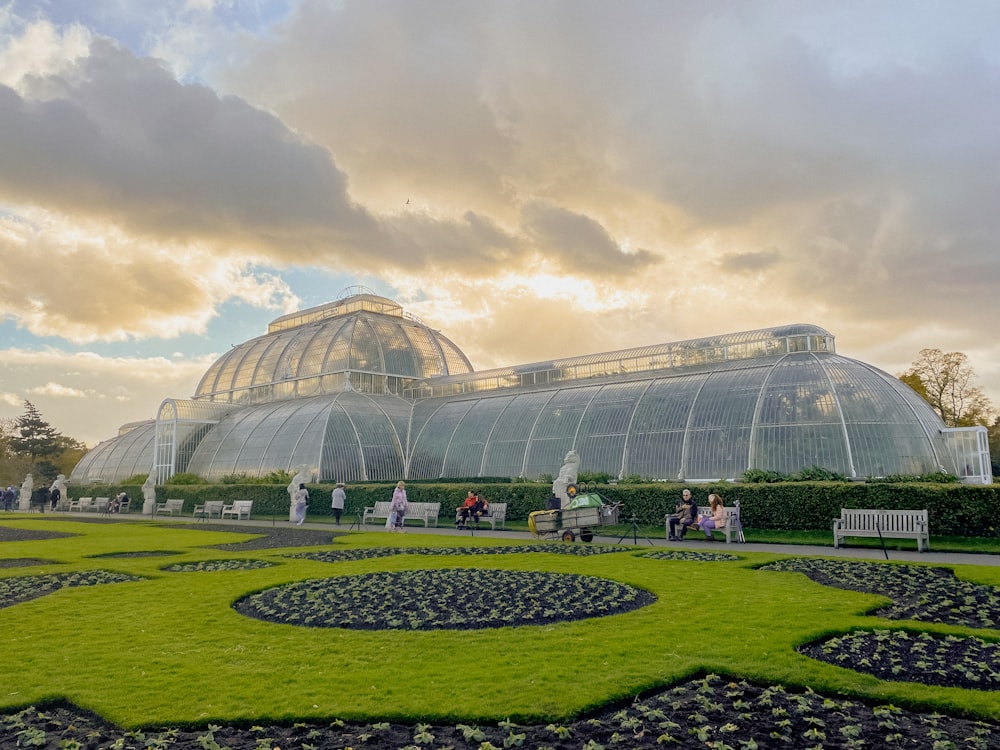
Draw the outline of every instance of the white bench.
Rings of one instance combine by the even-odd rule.
[[[410,502],[408,506],[404,520],[415,519],[423,521],[425,527],[432,525],[437,526],[440,512],[440,503]],[[387,501],[377,501],[374,506],[368,506],[363,509],[362,525],[366,525],[369,519],[388,519],[391,514],[391,503]]]
[[[224,505],[224,501],[208,501],[203,504],[195,505],[193,512],[193,517],[205,520],[215,517],[221,518]]]
[[[67,512],[77,511],[82,512],[95,509],[93,497],[81,497],[75,500],[71,500],[68,507]]]
[[[841,509],[841,518],[833,520],[834,548],[838,548],[842,540],[847,537],[913,538],[917,541],[918,551],[924,551],[925,546],[929,550],[928,510],[846,509]]]
[[[485,514],[479,517],[478,522],[472,519],[471,514],[469,519],[466,523],[471,528],[476,528],[482,523],[488,523],[493,531],[499,523],[502,530],[505,525],[507,503],[489,503]],[[456,512],[456,522],[460,517],[460,512]]]
[[[253,501],[240,500],[229,504],[223,504],[220,514],[220,518],[226,518],[227,516],[231,518],[235,516],[236,520],[243,520],[245,515],[245,519],[249,520],[251,514]]]
[[[739,505],[724,507],[727,519],[725,528],[713,530],[724,534],[727,544],[732,542],[734,538],[739,543],[745,543],[745,539],[742,526]],[[711,517],[713,513],[710,506],[698,506],[697,511],[698,517]],[[669,518],[676,514],[667,514],[664,521],[665,525],[665,534],[669,539]],[[688,529],[700,529],[700,524],[694,523]]]
[[[157,503],[155,509],[156,514],[164,513],[169,515],[182,514],[184,501],[183,499],[168,499],[161,503]]]

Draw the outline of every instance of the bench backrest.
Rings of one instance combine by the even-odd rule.
[[[419,516],[437,517],[440,512],[440,503],[419,502],[408,503],[408,515]]]
[[[165,508],[169,510],[180,510],[183,508],[184,500],[175,498],[173,499],[167,499],[165,502]]]
[[[374,508],[374,515],[388,517],[391,511],[391,502],[387,501],[376,501]]]
[[[846,509],[841,509],[841,520],[846,528],[867,531],[906,532],[913,532],[928,525],[928,510]]]
[[[738,506],[723,506],[727,517],[727,521],[733,519],[740,520],[740,510]],[[697,512],[699,516],[707,517],[711,517],[713,514],[711,506],[698,506]]]
[[[234,501],[233,506],[233,510],[238,513],[241,514],[245,513],[249,514],[252,509],[252,505],[253,501],[240,500],[242,501]]]
[[[497,503],[490,503],[487,509],[487,515],[498,520],[505,520],[507,507],[507,503],[503,502],[499,502]]]
[[[204,503],[204,508],[203,508],[206,513],[216,513],[220,512],[224,505],[224,501],[208,501]]]

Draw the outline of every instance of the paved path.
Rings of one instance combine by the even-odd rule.
[[[650,546],[659,548],[709,550],[735,552],[757,552],[867,560],[886,560],[882,548],[850,547],[835,549],[831,545],[795,545],[752,543],[727,545],[724,541],[708,542],[698,538],[698,534],[692,531],[684,542],[670,542],[661,537],[628,534],[624,536],[595,536],[593,543]],[[1000,555],[929,551],[925,552],[893,550],[887,552],[889,561],[903,561],[945,565],[964,564],[986,566],[1000,566]],[[488,526],[475,531],[461,530],[449,526],[425,527],[412,525],[406,527],[406,535],[427,534],[449,536],[463,539],[476,538],[499,538],[516,539],[524,542],[537,541],[528,531],[490,530]],[[226,523],[235,525],[296,527],[284,519],[262,519],[234,522],[227,519]],[[335,531],[346,531],[353,528],[346,522],[339,527],[330,523],[310,523],[308,518],[301,528]],[[173,522],[194,521],[189,518],[161,516],[156,519]],[[379,532],[382,528],[381,524],[371,524],[363,529],[369,532]],[[219,523],[214,519],[206,523]]]

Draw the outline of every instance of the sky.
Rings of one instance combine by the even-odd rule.
[[[339,0],[0,0],[0,418],[18,417],[29,399],[57,431],[93,446],[129,422],[153,418],[163,398],[189,398],[211,362],[286,312],[332,301],[359,285],[392,299],[449,338],[481,369],[795,323],[815,323],[836,335],[838,352],[900,375],[925,347],[966,353],[987,396],[1000,408],[1000,341],[996,335],[1000,281],[1000,45],[1000,4],[992,0],[753,0]]]

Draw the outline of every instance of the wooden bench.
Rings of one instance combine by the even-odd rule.
[[[221,518],[224,504],[224,501],[208,501],[203,504],[195,505],[193,513],[193,517],[205,520],[215,517]]]
[[[220,514],[220,518],[234,517],[238,520],[250,519],[253,501],[240,500],[242,501],[235,501],[230,504],[223,504]]]
[[[739,505],[724,507],[727,519],[725,528],[712,530],[725,534],[726,544],[733,542],[734,537],[737,543],[745,543],[745,539],[741,519]],[[713,516],[711,506],[698,506],[697,513],[699,517],[704,516],[709,517]],[[669,539],[669,519],[673,514],[667,514],[664,521],[665,525],[665,535]],[[688,529],[700,530],[700,525],[696,523],[691,525]]]
[[[155,511],[156,514],[165,513],[169,515],[180,514],[183,512],[184,499],[167,499],[165,502],[156,504]]]
[[[928,513],[927,509],[919,510],[853,509],[841,509],[841,518],[833,520],[834,548],[838,548],[842,540],[847,537],[913,538],[917,541],[918,551],[924,551],[924,547],[929,550],[929,542]]]
[[[479,517],[478,521],[473,520],[471,516],[467,524],[470,528],[478,528],[481,523],[489,523],[491,530],[495,530],[498,523],[503,530],[506,517],[507,503],[489,503],[485,514]],[[460,513],[456,511],[456,522],[460,517]]]
[[[66,511],[71,512],[75,510],[81,512],[92,510],[95,508],[93,497],[81,497],[75,500],[71,500]]]
[[[425,527],[432,525],[437,526],[440,512],[440,503],[410,502],[408,506],[404,520],[414,519],[423,521]],[[379,501],[373,506],[368,506],[363,509],[362,525],[366,525],[369,519],[382,519],[387,520],[391,514],[391,503],[387,501]]]

